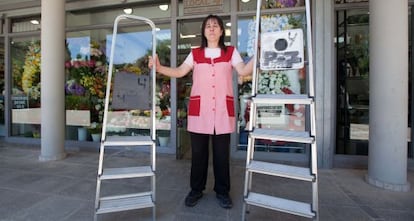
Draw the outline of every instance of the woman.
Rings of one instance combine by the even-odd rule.
[[[157,57],[153,59],[150,57],[148,65],[151,69],[155,61],[157,72],[170,77],[179,78],[184,76],[193,70],[193,81],[188,109],[188,131],[190,132],[192,151],[192,159],[190,181],[191,190],[185,200],[185,205],[191,207],[196,205],[199,199],[201,199],[206,185],[209,159],[209,140],[212,139],[213,166],[215,179],[214,190],[220,206],[227,209],[232,207],[232,201],[229,194],[230,188],[229,160],[230,156],[230,134],[234,132],[236,123],[235,118],[233,88],[233,79],[232,72],[233,68],[242,76],[251,74],[253,66],[253,58],[249,63],[245,65],[238,51],[232,46],[225,46],[224,41],[224,27],[222,19],[215,15],[209,15],[203,21],[201,30],[202,36],[201,46],[192,50],[183,63],[177,68],[172,68],[161,65]]]

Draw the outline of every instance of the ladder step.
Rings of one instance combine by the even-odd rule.
[[[104,145],[107,146],[133,146],[146,145],[150,145],[154,144],[154,142],[151,138],[150,136],[107,136],[104,142]]]
[[[154,172],[152,170],[151,166],[142,166],[140,167],[135,167],[115,168],[107,168],[103,169],[103,172],[99,179],[103,180],[116,179],[130,178],[145,177],[154,176]]]
[[[279,211],[296,215],[309,218],[315,218],[315,213],[311,209],[311,204],[296,201],[275,197],[257,193],[250,192],[245,200],[246,203],[252,205],[269,209]]]
[[[314,138],[310,136],[308,131],[298,131],[276,130],[259,128],[255,128],[250,134],[251,137],[257,139],[263,139],[281,141],[291,142],[308,143],[310,144],[314,142]]]
[[[274,176],[278,176],[288,178],[313,182],[315,180],[315,176],[312,175],[309,168],[298,167],[294,166],[278,164],[266,162],[257,161],[253,160],[247,167],[248,171],[253,172],[270,175]]]
[[[100,205],[96,212],[96,214],[100,214],[114,212],[129,210],[139,209],[143,208],[154,207],[155,205],[153,201],[152,200],[152,196],[151,192],[146,192],[144,193],[134,194],[122,195],[107,197],[100,198]]]
[[[305,94],[259,94],[254,97],[252,97],[252,99],[253,103],[258,104],[304,104],[308,105],[313,103],[313,99],[307,95]]]

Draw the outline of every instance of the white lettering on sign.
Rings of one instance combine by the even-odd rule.
[[[27,96],[23,96],[15,95],[10,99],[12,99],[12,103],[13,109],[21,109],[28,108],[28,106],[29,100]]]

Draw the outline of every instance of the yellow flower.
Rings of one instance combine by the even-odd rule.
[[[40,49],[40,44],[35,42],[32,42],[30,46],[27,48],[29,49],[26,54],[25,62],[23,67],[22,80],[22,88],[25,93],[31,94],[31,98],[35,99],[35,100],[39,98],[38,94],[36,93],[29,93],[35,91],[40,91],[40,65],[41,60]]]

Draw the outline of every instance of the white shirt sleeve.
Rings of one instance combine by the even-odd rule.
[[[243,60],[241,57],[241,56],[236,48],[234,48],[231,60],[232,66],[234,67],[238,64],[244,61]]]
[[[192,70],[193,68],[193,58],[192,51],[191,51],[186,58],[183,63],[184,63],[191,67]]]

